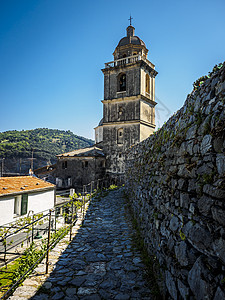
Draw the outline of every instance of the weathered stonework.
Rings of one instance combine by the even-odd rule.
[[[127,32],[127,36],[120,40],[114,52],[114,61],[105,64],[105,68],[102,71],[104,75],[104,100],[102,100],[103,106],[103,118],[95,129],[96,137],[96,142],[101,147],[106,156],[106,173],[110,179],[124,174],[124,169],[125,151],[131,146],[136,144],[145,139],[154,132],[155,126],[155,77],[157,74],[155,67],[147,58],[148,50],[142,40],[138,37],[134,35],[134,27],[128,25]]]
[[[183,107],[177,113],[173,115],[161,129],[144,141],[128,150],[126,157],[126,190],[143,234],[144,239],[149,252],[157,257],[164,280],[164,284],[168,294],[172,299],[225,299],[225,186],[225,67],[225,63],[221,68],[214,68],[209,77],[195,90],[188,96]]]
[[[68,188],[72,187],[76,188],[76,191],[82,191],[83,186],[91,183],[103,178],[105,174],[105,156],[101,149],[95,146],[87,148],[81,149],[59,155],[57,155],[57,163],[55,167],[54,175],[56,179],[56,184],[58,188]]]

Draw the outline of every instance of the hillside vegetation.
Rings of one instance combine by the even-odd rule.
[[[35,164],[38,168],[45,163],[54,163],[56,160],[56,155],[67,152],[77,149],[87,147],[92,145],[95,141],[76,135],[70,131],[66,131],[54,129],[42,128],[38,128],[33,130],[24,130],[20,131],[14,130],[0,133],[0,158],[6,158],[5,162],[9,161],[10,158],[17,159],[23,159],[30,158],[32,154],[32,148],[34,151]],[[40,163],[41,160],[44,163]]]

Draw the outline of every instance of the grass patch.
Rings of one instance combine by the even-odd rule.
[[[19,267],[19,263],[20,259],[19,258],[14,261],[8,264],[7,267],[2,267],[0,270],[0,297],[8,290],[9,286],[11,286],[13,282],[13,275],[18,268]],[[3,287],[6,286],[5,288]],[[5,271],[7,272],[4,272]]]

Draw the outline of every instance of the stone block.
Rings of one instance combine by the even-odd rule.
[[[199,212],[206,216],[209,213],[210,209],[214,202],[213,199],[204,195],[198,200],[198,206]]]
[[[224,291],[221,291],[223,290],[219,287],[218,287],[215,294],[214,299],[215,300],[224,300],[225,299],[225,295]]]
[[[180,280],[178,280],[178,289],[181,295],[184,300],[188,299],[190,289]]]
[[[194,179],[190,179],[188,182],[188,192],[192,192],[196,191],[196,180]]]
[[[195,126],[190,127],[187,132],[186,137],[187,140],[194,139],[195,137],[195,135],[197,131],[197,125],[193,125]]]
[[[218,207],[212,207],[211,209],[214,220],[215,220],[221,224],[221,225],[225,226],[225,213],[224,209],[222,209]]]
[[[187,245],[185,241],[180,242],[176,247],[175,245],[175,254],[177,259],[181,266],[187,266],[189,262],[188,263],[187,250]]]
[[[213,248],[215,253],[223,262],[225,265],[225,240],[221,238],[216,240],[215,240],[213,244]]]
[[[195,224],[189,231],[189,240],[194,247],[200,251],[203,252],[211,247],[212,241],[213,243],[212,237],[210,233],[207,229],[202,226],[198,225],[200,224]]]
[[[197,169],[197,174],[199,175],[210,174],[212,172],[213,168],[213,167],[212,163],[205,163]]]
[[[203,192],[208,195],[218,199],[224,199],[225,197],[225,190],[220,189],[209,184],[205,184],[203,187]]]
[[[171,274],[169,271],[166,271],[166,285],[169,292],[171,296],[174,300],[177,300],[177,289],[175,283]]]
[[[188,236],[189,232],[193,226],[193,223],[190,221],[188,222],[182,227],[182,232],[186,235],[184,236]]]
[[[184,179],[179,179],[178,182],[178,188],[181,190],[186,190],[188,186],[188,181]]]
[[[188,275],[188,282],[193,293],[196,299],[201,300],[208,300],[212,299],[213,293],[213,291],[209,282],[207,282],[203,275],[206,271],[204,266],[202,262],[202,258],[200,257],[199,257],[190,271]]]
[[[205,135],[202,141],[200,148],[201,154],[203,155],[210,151],[212,148],[212,136],[208,134],[209,135]]]
[[[179,219],[175,216],[173,216],[170,221],[170,223],[169,227],[172,231],[176,231],[180,225],[180,223]]]
[[[185,193],[181,193],[180,196],[180,206],[187,209],[189,208],[190,200],[189,194]]]
[[[217,153],[216,160],[216,164],[218,172],[220,175],[224,175],[225,173],[225,155],[220,153],[218,155]]]
[[[222,137],[218,137],[216,138],[215,138],[213,142],[213,146],[216,152],[220,152],[219,153],[224,151],[224,147],[223,142],[224,144],[224,139]]]

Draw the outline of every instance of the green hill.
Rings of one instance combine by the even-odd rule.
[[[38,128],[33,130],[26,130],[18,131],[14,130],[0,133],[0,158],[5,158],[5,172],[18,172],[20,167],[21,170],[21,165],[13,167],[15,164],[15,162],[22,161],[22,171],[27,171],[27,166],[24,170],[24,165],[30,165],[29,159],[32,155],[32,148],[34,152],[34,168],[37,168],[46,165],[47,163],[51,164],[56,162],[56,155],[67,152],[77,149],[87,147],[93,145],[95,141],[76,135],[70,131],[66,131],[54,129],[42,128]]]

